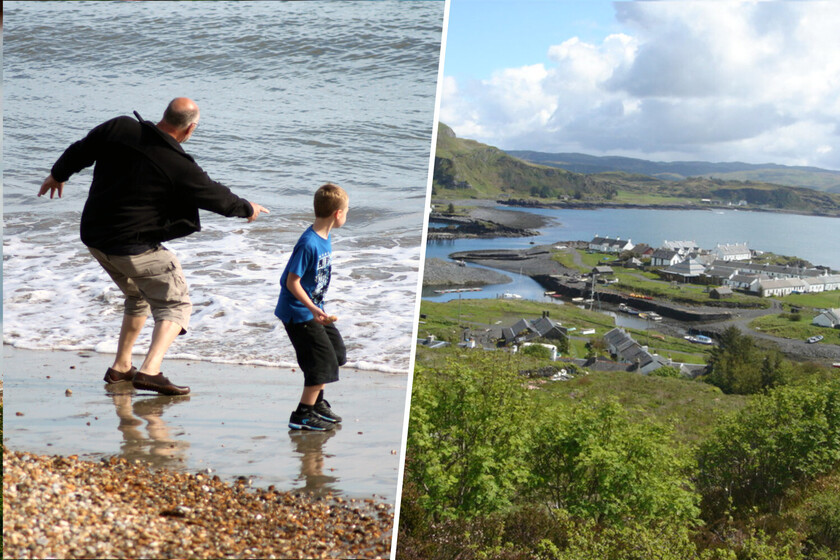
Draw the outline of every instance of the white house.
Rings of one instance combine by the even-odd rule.
[[[718,244],[712,251],[712,253],[717,259],[725,261],[730,261],[749,260],[751,257],[751,253],[746,243],[737,243],[735,244]]]
[[[672,266],[678,263],[683,259],[680,253],[672,249],[660,248],[653,253],[651,257],[651,266]]]
[[[631,250],[634,246],[630,239],[624,240],[618,238],[600,237],[596,235],[589,243],[588,249],[595,252],[610,253],[619,253]]]
[[[812,323],[814,325],[831,328],[840,327],[840,308],[833,309],[830,309],[815,317]]]
[[[671,241],[665,240],[660,248],[669,249],[677,252],[681,255],[684,256],[690,253],[698,251],[700,248],[696,241]]]
[[[755,291],[762,297],[781,296],[786,296],[794,292],[804,292],[808,290],[808,285],[803,279],[785,278],[780,279],[759,279],[750,290]]]

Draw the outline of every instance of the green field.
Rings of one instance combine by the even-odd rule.
[[[811,321],[814,314],[808,313],[800,314],[800,320],[791,320],[791,316],[796,317],[797,315],[786,314],[765,316],[752,321],[749,326],[756,330],[782,338],[804,340],[812,336],[821,335],[825,337],[821,343],[840,344],[840,331],[823,327],[812,325]]]
[[[477,332],[501,325],[508,326],[521,318],[532,319],[539,318],[546,310],[552,320],[559,321],[564,327],[576,329],[570,332],[571,344],[569,355],[573,357],[583,357],[587,355],[586,343],[591,339],[601,337],[615,326],[614,319],[607,314],[580,308],[575,305],[499,299],[460,299],[447,302],[436,302],[422,301],[421,306],[421,322],[417,336],[423,338],[432,334],[438,339],[456,343],[460,341],[465,327]],[[661,335],[652,328],[651,330],[624,329],[641,344],[649,345],[650,350],[673,360],[696,364],[704,364],[708,348],[692,344],[681,338]],[[595,334],[582,336],[582,330],[595,329]]]

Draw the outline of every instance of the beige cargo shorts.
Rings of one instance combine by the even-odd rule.
[[[101,265],[125,295],[124,308],[124,315],[147,317],[151,311],[155,321],[167,320],[182,326],[181,334],[185,333],[189,324],[192,307],[185,278],[180,264],[176,256],[167,249],[162,247],[137,255],[108,255],[94,248],[89,248],[90,253]]]

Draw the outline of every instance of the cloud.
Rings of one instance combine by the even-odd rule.
[[[823,147],[837,145],[840,114],[840,2],[687,2],[621,2],[614,4],[622,32],[608,35],[599,43],[588,43],[574,37],[546,47],[547,63],[497,70],[489,79],[447,84],[442,102],[441,118],[459,134],[508,149],[622,154],[655,159],[705,159],[763,162],[816,164],[840,169],[840,154]]]

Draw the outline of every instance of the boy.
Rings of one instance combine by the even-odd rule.
[[[338,381],[339,366],[346,364],[346,350],[341,335],[334,325],[337,317],[328,315],[323,309],[323,299],[329,284],[331,272],[331,230],[345,225],[348,209],[348,195],[343,189],[328,182],[316,191],[314,198],[315,222],[300,236],[280,280],[281,289],[274,315],[282,321],[295,350],[298,363],[304,375],[304,387],[298,408],[292,412],[289,423],[290,429],[323,431],[333,429],[335,423],[341,422],[341,418],[333,412],[324,397],[324,384]]]

